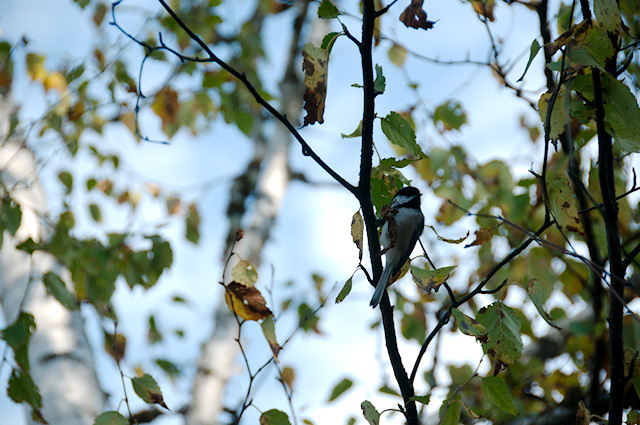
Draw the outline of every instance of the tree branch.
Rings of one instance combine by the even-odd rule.
[[[347,181],[320,158],[313,150],[285,115],[282,114],[261,96],[257,90],[247,78],[245,74],[239,71],[221,59],[208,47],[204,41],[189,28],[164,0],[158,0],[163,7],[176,22],[189,36],[193,40],[207,53],[208,58],[191,57],[185,56],[163,44],[162,49],[169,51],[181,59],[186,61],[201,62],[211,62],[215,63],[232,75],[244,85],[258,104],[267,110],[270,114],[284,125],[294,137],[302,147],[302,155],[310,157],[328,174],[348,191],[358,197],[357,188]],[[112,10],[122,1],[121,0],[112,4]],[[127,34],[131,38],[139,44],[144,45],[144,44]],[[120,28],[115,22],[115,17],[113,25]]]
[[[363,77],[363,110],[361,156],[359,181],[357,197],[360,204],[366,226],[367,237],[375,284],[382,274],[382,266],[376,222],[371,196],[371,174],[373,154],[373,124],[375,116],[375,101],[376,93],[374,87],[372,45],[375,21],[377,17],[373,0],[364,0],[363,5],[363,14],[362,37],[360,48]],[[413,386],[402,363],[397,343],[393,317],[393,309],[390,304],[386,291],[380,306],[387,349],[392,367],[404,401],[404,412],[408,425],[419,425],[416,402],[410,399],[414,396]]]

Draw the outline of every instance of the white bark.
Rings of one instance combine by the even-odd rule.
[[[15,249],[16,243],[30,237],[37,241],[46,238],[37,211],[46,211],[46,199],[36,179],[37,164],[31,152],[14,141],[9,141],[0,146],[0,164],[1,178],[5,186],[10,189],[10,196],[20,204],[22,212],[22,223],[14,239],[6,231],[4,235],[4,242],[0,251],[0,303],[7,325],[15,320],[21,309],[34,315],[36,328],[29,345],[30,373],[42,396],[44,418],[52,425],[91,425],[98,414],[103,411],[105,398],[97,379],[92,352],[83,325],[81,313],[67,310],[45,291],[41,278],[44,272],[56,267],[54,259],[49,255],[37,252],[32,256]],[[0,140],[4,140],[7,128],[3,121],[0,125]],[[0,98],[1,108],[6,111],[7,102]],[[0,111],[0,121],[6,120],[6,115]],[[29,424],[31,415],[27,414]]]

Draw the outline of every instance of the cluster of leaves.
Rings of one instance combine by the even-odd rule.
[[[17,185],[1,183],[0,241],[9,234],[15,247],[31,255],[38,251],[50,253],[64,269],[57,268],[32,278],[42,282],[48,293],[67,309],[74,311],[90,304],[101,317],[116,323],[116,313],[111,303],[117,282],[126,282],[129,288],[141,287],[146,290],[154,286],[173,261],[173,249],[163,237],[153,232],[140,232],[133,228],[127,228],[118,233],[101,233],[94,238],[80,236],[75,218],[82,209],[81,205],[69,202],[71,193],[86,193],[91,201],[84,206],[97,226],[108,220],[101,212],[104,207],[136,210],[144,194],[151,194],[151,199],[165,203],[167,216],[183,217],[186,241],[198,243],[200,218],[197,206],[165,192],[153,184],[118,183],[121,168],[118,154],[104,150],[104,144],[92,142],[103,136],[107,126],[121,126],[136,134],[136,117],[131,100],[139,90],[128,66],[118,57],[113,58],[107,37],[97,37],[92,59],[79,65],[59,64],[54,67],[44,54],[33,51],[26,36],[21,43],[14,45],[4,41],[0,42],[0,91],[3,102],[7,102],[17,79],[14,70],[16,61],[24,61],[26,71],[32,85],[41,89],[48,103],[41,119],[35,122],[22,121],[21,104],[17,101],[10,115],[10,125],[3,143],[24,138],[29,146],[37,146],[37,140],[42,137],[62,147],[61,153],[70,169],[58,173],[58,184],[66,199],[58,216],[51,216],[47,210],[35,212],[42,218],[46,228],[41,239],[36,237],[15,241],[16,233],[22,222],[22,211],[34,205],[20,205],[11,194]],[[41,411],[42,399],[31,377],[28,356],[30,338],[36,330],[36,320],[31,313],[21,311],[1,333],[2,338],[12,350],[15,363],[7,391],[10,398],[17,403],[25,402],[30,406],[35,420],[46,423]],[[151,376],[139,370],[138,376],[130,379],[135,392],[144,402],[165,407],[159,387]],[[104,2],[82,1],[77,5],[91,13],[96,33],[109,28],[105,19],[108,9]],[[125,340],[122,334],[105,331],[105,350],[115,358],[118,368],[125,353]],[[75,181],[72,170],[76,167],[79,153],[87,154],[95,164],[94,173],[80,183]],[[107,412],[96,419],[96,423],[130,423],[119,412]],[[158,359],[155,363],[172,378],[179,369],[168,360]],[[196,118],[180,117],[183,125],[190,125]],[[30,181],[19,182],[27,188],[34,183]],[[167,109],[172,106],[158,96],[160,100]],[[154,327],[154,319],[150,316],[150,328]]]
[[[571,164],[595,135],[596,105],[591,73],[593,68],[605,71],[606,64],[619,53],[634,49],[637,31],[627,28],[621,18],[630,5],[596,1],[596,19],[567,28],[548,48],[551,54],[562,51],[561,59],[544,65],[560,75],[561,85],[542,95],[538,104],[542,123],[546,130],[547,140],[558,140],[568,135],[576,152],[559,152],[550,157],[543,177],[537,175],[516,179],[507,163],[498,160],[476,165],[460,145],[445,149],[435,147],[409,164],[442,200],[436,219],[442,227],[453,226],[472,214],[480,228],[475,231],[475,240],[465,247],[476,250],[478,268],[472,272],[467,283],[451,277],[455,266],[430,269],[411,265],[411,274],[418,287],[428,293],[446,284],[453,306],[462,298],[476,315],[474,319],[456,308],[449,310],[457,325],[453,330],[475,337],[492,364],[490,375],[480,379],[471,367],[450,367],[450,392],[440,411],[440,423],[457,424],[465,412],[471,419],[490,418],[498,423],[510,421],[516,415],[540,415],[559,402],[574,407],[590,390],[583,382],[601,377],[592,375],[594,369],[608,371],[607,360],[597,353],[593,341],[606,346],[606,320],[602,309],[575,314],[576,306],[600,304],[606,299],[604,291],[593,291],[605,276],[593,259],[577,255],[573,247],[575,243],[593,244],[601,250],[606,250],[605,220],[599,210],[601,203],[597,160],[583,167],[585,186],[579,187],[565,176],[572,173]],[[613,156],[620,159],[626,153],[638,151],[640,107],[627,82],[605,73],[602,84],[606,129],[618,143]],[[430,341],[429,312],[441,312],[443,307],[432,297],[423,295],[416,300],[399,293],[395,311],[400,312],[403,336],[420,344]],[[620,167],[615,175],[616,194],[626,194],[618,197],[620,232],[623,246],[633,246],[637,211],[627,198],[629,175]],[[442,132],[454,131],[466,122],[465,114],[459,102],[451,101],[437,107],[432,116],[436,128]],[[539,246],[525,250],[494,271],[506,252],[516,250],[543,225],[549,212],[556,224],[535,240]],[[634,353],[638,343],[634,337],[639,325],[632,315],[624,323],[625,345],[631,354],[623,360],[636,377]],[[537,315],[528,310],[509,307],[502,301],[511,293],[524,291],[535,307]],[[545,365],[564,353],[571,357],[573,372],[554,371],[550,377]],[[486,298],[465,298],[480,284],[492,288],[482,292],[496,293],[497,301],[484,305]],[[492,22],[494,2],[472,2],[473,10]],[[394,183],[372,187],[374,202],[377,192],[390,193],[408,182],[400,177]],[[544,306],[550,298],[562,292],[567,302],[548,312]],[[540,317],[550,325],[550,336],[534,333],[533,325]],[[362,410],[370,423],[378,423],[379,414],[368,401]],[[633,80],[632,53],[628,53],[620,73],[626,69]],[[447,239],[435,233],[439,242],[459,245],[469,237]],[[429,387],[438,386],[432,370],[423,374]],[[579,203],[576,191],[589,193],[591,204]],[[534,40],[527,70],[540,49],[540,44]],[[638,275],[638,264],[630,257],[628,275]],[[639,292],[631,290],[624,294],[626,304],[635,299]],[[591,408],[603,413],[601,400],[590,400]],[[557,346],[543,347],[548,338],[560,341]],[[611,34],[625,38],[617,46],[612,43]],[[523,338],[533,342],[529,351],[523,351]],[[399,176],[399,161],[392,164],[391,172]],[[632,387],[629,402],[636,409],[635,397]],[[583,222],[586,218],[590,230],[587,236]],[[590,412],[583,406],[587,424]],[[351,288],[350,278],[342,292]],[[636,23],[631,13],[626,21]],[[540,134],[531,132],[533,142]],[[354,219],[352,234],[358,221]]]

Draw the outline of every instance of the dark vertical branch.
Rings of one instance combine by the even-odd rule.
[[[382,264],[380,256],[379,242],[371,195],[371,173],[373,153],[373,124],[375,116],[375,99],[376,93],[374,87],[372,49],[374,27],[377,16],[374,0],[363,0],[363,15],[362,38],[360,45],[363,77],[363,112],[360,178],[358,189],[358,198],[362,209],[364,221],[367,225],[367,237],[375,284],[382,273]],[[416,403],[411,398],[414,394],[413,386],[402,363],[398,348],[393,316],[393,309],[390,304],[387,294],[384,295],[380,306],[387,349],[392,367],[404,401],[404,413],[408,425],[419,425]]]
[[[609,301],[610,305],[609,318],[609,336],[611,383],[609,410],[609,424],[618,425],[622,423],[624,388],[624,355],[622,326],[623,312],[623,304],[616,294],[623,294],[625,269],[622,260],[622,251],[620,241],[618,221],[618,205],[616,200],[614,180],[614,168],[611,136],[607,133],[604,123],[604,108],[602,96],[601,72],[594,67],[592,70],[596,108],[596,124],[598,137],[599,155],[599,176],[604,213],[604,219],[609,257],[609,264],[611,277]]]
[[[540,32],[542,37],[543,45],[543,49],[545,64],[551,63],[552,59],[550,52],[551,35],[548,22],[548,0],[541,0],[536,8],[536,11],[538,15]],[[545,78],[547,83],[547,89],[550,91],[554,89],[553,72],[549,68],[545,66],[544,69]]]
[[[592,76],[596,109],[596,125],[598,140],[599,178],[603,207],[603,215],[607,241],[607,247],[611,277],[609,303],[609,319],[610,380],[609,425],[620,425],[622,421],[625,376],[624,375],[624,354],[622,326],[623,312],[623,305],[620,295],[623,294],[625,269],[623,262],[618,219],[618,206],[615,193],[614,164],[611,135],[606,131],[604,121],[605,115],[602,88],[602,76],[600,70],[594,67],[592,71]],[[584,20],[590,20],[592,16],[589,7],[588,0],[580,0]],[[616,72],[616,61],[615,56],[606,65],[606,71],[612,75]],[[613,45],[617,47],[617,37],[610,35]]]

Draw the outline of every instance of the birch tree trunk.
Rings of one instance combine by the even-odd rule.
[[[291,135],[284,126],[277,125],[270,138],[262,143],[256,142],[256,147],[251,164],[261,164],[254,190],[257,196],[251,215],[247,221],[251,224],[244,231],[244,237],[235,245],[234,250],[238,255],[233,257],[227,269],[230,273],[234,263],[240,258],[247,260],[257,268],[260,267],[262,250],[270,235],[271,230],[290,180],[288,157],[291,143]],[[193,398],[186,420],[187,425],[212,425],[217,423],[223,407],[222,402],[226,383],[234,372],[234,362],[238,354],[238,345],[234,338],[237,331],[235,319],[229,310],[222,296],[221,302],[216,311],[214,330],[210,338],[205,344],[200,358],[192,392]],[[300,33],[305,22],[309,1],[296,3],[298,12],[294,25],[294,34],[291,42],[285,75],[279,85],[281,93],[280,110],[288,117],[299,117],[301,112],[303,88],[296,68],[299,64],[300,50]],[[230,232],[235,232],[236,223],[242,222],[242,217],[230,217]],[[224,283],[229,283],[226,275]],[[231,193],[232,198],[238,194]],[[252,172],[250,167],[246,173]]]
[[[37,179],[38,165],[31,151],[17,141],[10,139],[0,147],[0,175],[4,188],[21,207],[22,221],[15,238],[5,232],[0,257],[0,304],[7,324],[13,323],[22,310],[34,315],[36,328],[29,347],[30,373],[42,396],[44,418],[52,425],[91,425],[97,415],[104,410],[105,396],[98,383],[92,351],[85,333],[81,312],[68,310],[46,293],[42,280],[43,273],[57,267],[52,256],[36,251],[31,255],[16,249],[17,243],[30,237],[36,241],[46,239],[47,233],[39,214],[47,210],[46,198]],[[0,95],[0,140],[5,140],[8,129],[10,102]],[[27,413],[28,423],[33,423],[31,415]]]

